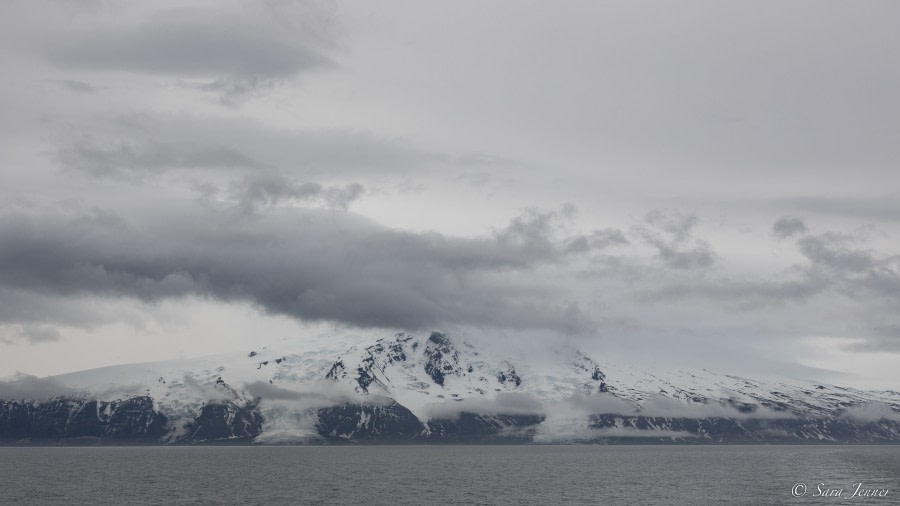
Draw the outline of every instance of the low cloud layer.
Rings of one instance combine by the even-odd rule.
[[[194,205],[189,211],[172,210],[147,219],[130,221],[117,215],[98,212],[72,216],[17,213],[0,218],[0,284],[4,289],[67,297],[132,297],[146,302],[195,294],[226,301],[247,301],[267,312],[313,321],[332,321],[353,326],[422,329],[443,324],[473,324],[504,328],[540,328],[569,333],[584,332],[593,324],[574,302],[567,302],[562,286],[529,277],[526,273],[558,263],[567,256],[564,238],[557,237],[551,214],[528,214],[490,237],[457,238],[435,233],[410,233],[383,227],[357,216],[341,212],[283,209],[252,221],[234,219],[232,214]]]
[[[576,394],[556,405],[547,408],[546,412],[559,416],[575,416],[601,414],[609,414],[625,416],[641,416],[663,418],[709,418],[720,417],[734,419],[761,419],[794,418],[793,414],[782,412],[776,412],[763,406],[757,406],[751,411],[743,412],[732,406],[720,404],[708,404],[679,401],[662,395],[651,395],[638,404],[610,395],[592,395]]]
[[[30,299],[42,304],[42,311],[0,310],[7,340],[53,341],[61,336],[52,324],[83,326],[90,323],[90,311],[79,316],[71,300],[129,298],[150,303],[167,299],[198,296],[226,302],[247,302],[269,314],[286,315],[303,322],[328,322],[355,327],[421,330],[454,326],[590,335],[627,320],[640,327],[644,322],[628,316],[631,309],[646,299],[665,306],[646,310],[665,316],[670,307],[685,307],[686,314],[699,316],[698,309],[683,305],[693,300],[707,300],[717,308],[764,314],[788,303],[808,312],[839,297],[846,301],[844,312],[868,346],[895,347],[894,322],[888,317],[878,324],[861,320],[866,311],[895,305],[900,288],[898,257],[866,247],[863,239],[846,233],[797,233],[792,244],[802,261],[786,268],[780,279],[769,281],[764,277],[736,279],[715,269],[711,244],[695,234],[696,216],[655,211],[628,231],[606,228],[587,233],[570,227],[573,209],[566,207],[559,212],[530,210],[486,236],[456,237],[433,232],[417,233],[388,228],[344,210],[360,189],[354,186],[331,188],[276,179],[249,179],[236,188],[237,204],[210,205],[194,202],[149,216],[127,216],[110,212],[58,210],[53,214],[20,209],[0,217],[0,297],[16,302]],[[603,311],[589,305],[589,293],[599,287],[617,297]],[[326,200],[334,210],[305,209],[283,204],[306,199]],[[579,279],[578,269],[598,269],[599,274]]]
[[[288,410],[292,412],[301,412],[337,406],[349,403],[356,404],[379,405],[387,404],[394,401],[384,397],[363,395],[356,391],[349,384],[327,380],[313,382],[282,384],[275,385],[261,381],[244,384],[243,391],[253,398],[260,399],[264,410],[281,409]]]
[[[892,407],[884,403],[870,403],[858,406],[852,406],[846,409],[843,415],[845,417],[858,422],[875,422],[883,420],[900,421],[900,408],[896,407]]]
[[[70,395],[74,393],[72,389],[65,386],[57,380],[53,378],[40,378],[22,373],[18,373],[8,380],[0,380],[0,400],[35,400],[40,401],[66,395]]]

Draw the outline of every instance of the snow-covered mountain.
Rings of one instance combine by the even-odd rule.
[[[371,341],[335,342],[305,350],[259,348],[238,354],[197,359],[109,367],[38,380],[19,380],[19,398],[0,399],[0,441],[7,443],[105,441],[169,443],[253,442],[263,444],[314,444],[332,442],[620,442],[900,442],[900,393],[864,391],[807,381],[757,381],[704,370],[649,373],[615,362],[603,362],[576,350],[527,359],[488,353],[463,340],[434,331],[428,337],[400,334]],[[29,395],[29,383],[40,382],[43,396]]]

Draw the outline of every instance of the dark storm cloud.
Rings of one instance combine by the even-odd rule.
[[[678,269],[704,269],[712,266],[715,261],[715,256],[709,243],[694,236],[693,230],[700,220],[695,215],[676,212],[667,214],[655,209],[646,215],[644,224],[639,225],[634,228],[635,232],[647,243],[656,249],[658,258],[667,267]]]
[[[594,324],[574,302],[568,302],[560,285],[529,275],[541,267],[563,261],[566,252],[549,215],[533,213],[517,219],[491,237],[457,238],[435,233],[420,234],[389,229],[346,213],[287,210],[271,212],[252,221],[230,219],[231,214],[200,207],[159,212],[153,219],[128,221],[94,213],[80,216],[9,214],[0,219],[0,282],[7,289],[61,297],[130,297],[149,302],[194,294],[229,301],[249,301],[266,311],[310,321],[330,321],[366,327],[427,328],[443,324],[469,324],[518,329],[540,328],[569,333],[584,332]]]
[[[226,101],[311,70],[333,67],[335,63],[331,54],[334,48],[333,15],[320,4],[309,2],[285,2],[254,5],[224,2],[160,10],[131,21],[98,19],[88,23],[63,27],[45,40],[42,49],[46,59],[65,69],[116,71],[204,80],[199,86],[219,93]]]
[[[776,237],[784,239],[795,235],[807,233],[809,230],[805,224],[800,218],[794,217],[783,217],[776,220],[772,227],[772,232]]]

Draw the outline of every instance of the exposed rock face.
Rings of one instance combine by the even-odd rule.
[[[385,405],[367,404],[347,404],[318,410],[318,420],[316,427],[320,435],[328,439],[338,441],[409,441],[419,436],[424,429],[423,425],[413,413],[406,408],[392,400],[388,400]]]
[[[851,419],[793,418],[749,418],[709,417],[703,418],[594,415],[590,417],[590,428],[596,431],[595,441],[641,443],[675,442],[700,444],[717,443],[897,443],[900,439],[900,422],[884,419],[873,421],[855,421]],[[166,416],[154,409],[152,398],[136,397],[121,401],[108,402],[80,399],[56,399],[40,403],[0,401],[0,443],[83,443],[88,441],[155,444],[161,443],[168,430]],[[463,412],[456,418],[421,421],[409,410],[389,398],[382,404],[347,404],[318,410],[317,432],[328,441],[341,442],[523,443],[532,441],[537,428],[544,419],[542,415],[491,415]],[[255,403],[241,405],[231,400],[205,404],[196,418],[188,424],[188,432],[172,442],[194,444],[199,443],[250,442],[261,433],[264,419]]]
[[[855,421],[850,419],[784,418],[775,419],[757,418],[744,419],[719,417],[697,418],[671,418],[636,416],[594,415],[591,419],[591,428],[599,430],[597,439],[614,441],[641,440],[648,442],[672,441],[672,436],[676,436],[676,441],[684,443],[809,443],[818,444],[832,442],[855,443],[900,443],[900,422],[884,419],[876,421]],[[649,440],[645,436],[653,433],[647,431],[667,431],[672,434]],[[604,436],[603,429],[616,429]],[[627,430],[635,430],[634,436],[628,437]]]
[[[112,440],[133,441],[149,443],[155,442],[167,433],[167,417],[155,409],[151,398],[144,396],[117,401],[107,402],[88,399],[59,398],[41,402],[11,401],[0,401],[0,440],[11,441],[63,441],[76,438],[104,438]]]
[[[596,381],[601,381],[605,380],[605,375],[601,370],[598,364],[584,354],[580,351],[577,351],[575,359],[573,362],[573,366],[590,374],[592,379]]]
[[[492,443],[505,442],[509,443],[528,442],[532,440],[536,425],[543,421],[544,417],[539,415],[484,415],[475,413],[461,412],[458,418],[431,420],[427,422],[428,432],[425,439],[437,442],[477,442]]]
[[[317,428],[320,435],[332,441],[353,442],[459,442],[471,443],[478,442],[525,442],[530,441],[535,425],[542,421],[544,417],[537,415],[486,415],[464,412],[458,418],[421,421],[409,410],[393,401],[383,405],[370,405],[348,404],[319,410]]]
[[[521,377],[517,374],[515,369],[513,365],[507,362],[503,362],[504,369],[499,372],[497,376],[498,381],[503,384],[511,383],[517,387],[521,385],[522,381]]]
[[[211,402],[204,405],[198,417],[188,425],[188,435],[180,439],[181,442],[250,441],[261,433],[263,419],[255,402],[242,405],[230,400],[217,402]]]
[[[433,380],[437,384],[443,386],[445,382],[445,374],[460,374],[459,361],[459,355],[446,336],[438,332],[432,332],[426,344],[425,353],[427,360],[425,364],[425,371]]]
[[[118,401],[106,402],[87,399],[58,398],[42,402],[0,401],[0,443],[36,442],[41,443],[71,443],[88,438],[131,443],[160,444],[171,431],[167,417],[155,408],[151,397],[141,396]],[[260,433],[263,418],[254,404],[243,406],[231,401],[205,404],[196,418],[189,423],[187,433],[168,442],[188,443],[250,440]]]

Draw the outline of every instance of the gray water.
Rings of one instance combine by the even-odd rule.
[[[872,446],[369,446],[365,447],[156,447],[0,448],[0,504],[204,504],[540,504],[900,504],[900,447]],[[860,481],[867,488],[889,489],[888,496],[878,498],[849,497]],[[816,497],[819,482],[829,489],[845,489],[842,497]],[[807,484],[806,496],[795,498],[790,492],[797,483]]]

